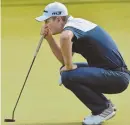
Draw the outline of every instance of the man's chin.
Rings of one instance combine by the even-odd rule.
[[[57,35],[57,33],[53,33],[52,35]]]
[[[60,32],[55,32],[57,33],[52,33],[52,35],[56,35],[62,33]]]

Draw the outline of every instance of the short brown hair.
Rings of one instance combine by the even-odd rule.
[[[62,20],[65,22],[68,20],[69,16],[68,15],[66,16],[61,16]],[[54,19],[52,20],[55,20],[57,16],[54,16],[50,18]]]

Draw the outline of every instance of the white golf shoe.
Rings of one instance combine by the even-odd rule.
[[[100,125],[107,120],[108,120],[114,116],[115,116],[116,112],[114,110],[110,105],[109,108],[105,109],[101,114],[97,115],[92,115],[85,118],[84,117],[83,124],[84,125]]]

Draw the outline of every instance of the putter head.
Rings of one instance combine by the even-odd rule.
[[[15,122],[15,120],[13,119],[5,119],[4,122]]]

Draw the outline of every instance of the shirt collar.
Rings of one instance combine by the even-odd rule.
[[[73,19],[72,15],[71,17],[70,15],[67,21],[67,22]]]

